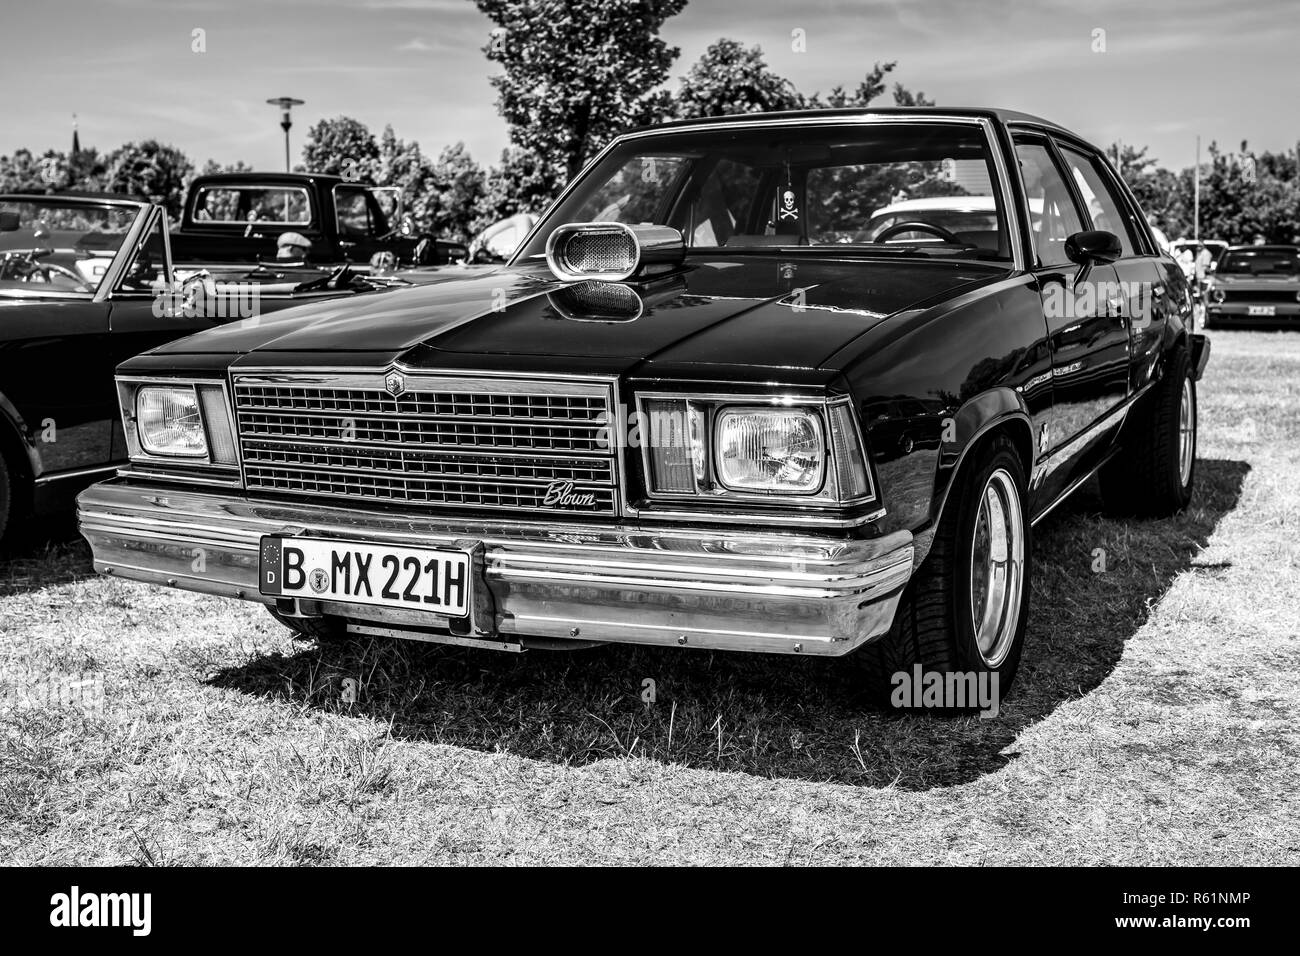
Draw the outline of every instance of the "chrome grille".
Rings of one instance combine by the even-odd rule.
[[[606,431],[614,408],[612,384],[598,380],[562,381],[408,373],[404,390],[396,398],[385,389],[385,370],[371,373],[303,374],[236,373],[232,384],[245,480],[249,490],[407,503],[423,506],[611,514],[617,511],[617,469]]]

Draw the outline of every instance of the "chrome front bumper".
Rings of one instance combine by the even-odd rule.
[[[92,486],[78,497],[79,528],[92,547],[96,571],[136,580],[274,604],[276,599],[258,593],[259,548],[262,535],[288,533],[394,545],[470,548],[481,555],[478,583],[485,611],[474,620],[477,636],[512,641],[528,638],[623,642],[765,652],[841,655],[886,632],[913,566],[912,535],[905,531],[865,541],[764,531],[584,525],[526,520],[505,522],[419,516],[250,498],[235,494],[185,490],[117,479]],[[463,634],[464,624],[438,615],[368,606],[322,603],[305,613],[327,613],[370,624]]]

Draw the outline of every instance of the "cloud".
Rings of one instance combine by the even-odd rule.
[[[434,48],[421,37],[414,37],[395,48],[400,52],[419,52],[417,53],[431,52]]]

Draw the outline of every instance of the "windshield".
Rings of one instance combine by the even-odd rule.
[[[836,253],[938,255],[1010,259],[1006,219],[983,129],[973,124],[908,121],[706,130],[633,138],[608,153],[549,214],[522,256],[542,256],[549,233],[560,224],[589,221],[666,225],[680,230],[689,249],[753,251],[787,247],[819,247]]]
[[[12,291],[51,291],[89,293],[95,290],[123,242],[139,211],[137,206],[101,204],[50,197],[0,198],[0,294]]]
[[[1269,275],[1294,275],[1300,271],[1300,249],[1288,248],[1284,249],[1263,249],[1235,250],[1225,253],[1217,271],[1221,274]]]

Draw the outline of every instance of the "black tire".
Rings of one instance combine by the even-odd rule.
[[[1142,517],[1165,517],[1181,511],[1190,503],[1195,481],[1195,457],[1197,430],[1197,396],[1188,351],[1180,347],[1171,355],[1163,378],[1130,413],[1130,420],[1125,423],[1120,452],[1099,472],[1100,489],[1106,509],[1113,514]],[[1183,434],[1181,414],[1185,386],[1190,397],[1190,461],[1184,475],[1180,454]]]
[[[905,674],[910,683],[916,665],[920,665],[923,674],[965,672],[993,685],[979,674],[997,675],[997,695],[1004,696],[1012,686],[1022,653],[1028,618],[1032,571],[1032,534],[1026,504],[1026,476],[1020,456],[1008,436],[999,434],[974,451],[956,478],[928,555],[905,589],[890,633],[858,653],[870,698],[879,706],[895,709],[920,710],[919,701],[907,703],[899,699],[897,674]],[[995,477],[1005,491],[1006,476],[1014,487],[1020,527],[1020,569],[1015,581],[1015,611],[1007,611],[1005,638],[986,653],[980,651],[974,619],[972,574],[973,550],[981,503]]]
[[[294,639],[324,643],[338,643],[347,640],[346,627],[341,619],[332,617],[310,618],[294,618],[283,615],[273,607],[268,606],[267,610],[279,622],[293,632]]]

